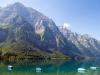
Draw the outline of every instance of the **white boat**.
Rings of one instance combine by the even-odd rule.
[[[12,70],[13,68],[13,66],[12,65],[8,65],[8,70]]]
[[[36,72],[41,72],[42,70],[42,68],[38,67],[36,68]]]
[[[90,67],[91,70],[97,70],[99,68],[97,67]]]
[[[81,73],[85,73],[86,69],[82,68],[78,68],[78,72]]]

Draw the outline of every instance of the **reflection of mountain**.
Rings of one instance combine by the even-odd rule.
[[[95,70],[91,70],[90,68],[91,66],[95,66],[100,67],[100,63],[99,62],[100,60],[97,60],[93,61],[95,60],[87,61],[79,61],[81,62],[77,61],[79,62],[73,60],[67,61],[63,61],[62,63],[62,60],[58,60],[54,61],[48,61],[42,62],[44,61],[34,62],[27,61],[27,62],[25,61],[24,63],[23,61],[15,63],[14,61],[12,64],[12,62],[8,64],[8,62],[4,62],[6,63],[4,65],[2,61],[2,64],[0,64],[1,68],[0,66],[0,73],[3,75],[9,75],[9,71],[7,71],[7,65],[13,65],[14,69],[11,71],[10,75],[14,75],[18,74],[18,75],[22,74],[22,75],[26,74],[31,75],[37,75],[36,70],[37,67],[39,67],[43,70],[38,74],[41,75],[58,75],[56,74],[61,75],[65,75],[63,74],[72,75],[80,75],[77,71],[77,69],[81,67],[86,69],[86,73],[84,74],[89,75],[98,75],[100,74],[100,70],[99,69],[94,71]]]
[[[86,34],[87,35],[82,35],[72,32],[66,28],[64,28],[63,26],[58,28],[60,29],[60,30],[67,39],[71,42],[77,47],[78,47],[80,52],[81,52],[81,54],[85,56],[89,56],[93,57],[96,56],[100,56],[100,41],[97,40],[91,37]]]
[[[2,66],[3,70],[5,70],[3,71],[4,72],[4,71],[7,71],[8,72],[6,69],[9,64],[12,65],[15,68],[12,70],[13,74],[20,74],[21,71],[23,74],[22,75],[24,75],[25,73],[28,74],[29,73],[29,75],[31,74],[35,75],[36,72],[36,69],[37,67],[42,68],[42,72],[41,73],[56,73],[58,68],[65,62],[65,60],[53,60],[54,61],[50,60],[50,61],[43,61],[43,60],[42,61],[41,60],[40,61],[32,61],[32,60],[24,61],[22,60],[22,61],[20,61],[20,62],[18,61],[18,62],[12,62],[10,61],[8,62],[8,61],[4,61],[5,62],[1,61],[2,62],[2,64],[0,64],[0,66]],[[0,71],[1,71],[1,67],[0,67]],[[2,72],[0,72],[1,74]],[[41,74],[41,75],[43,75]],[[6,67],[6,68],[5,67]],[[30,72],[30,73],[29,72]]]

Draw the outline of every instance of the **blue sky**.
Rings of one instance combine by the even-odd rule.
[[[0,0],[0,6],[3,7],[9,5],[7,4],[11,4],[15,2],[20,2],[27,6],[31,7],[41,12],[50,18],[52,18],[58,26],[59,25],[63,25],[64,23],[70,26],[70,28],[73,32],[77,32],[83,34],[89,34],[89,35],[98,39],[100,39],[100,32],[99,34],[100,30],[100,0]]]

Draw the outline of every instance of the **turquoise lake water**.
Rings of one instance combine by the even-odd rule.
[[[64,60],[60,60],[44,61],[32,61],[28,60],[13,62],[5,61],[1,61],[0,64],[0,75],[100,75],[100,61],[98,58],[97,60],[93,61],[95,60],[85,60],[81,61],[67,60],[68,61]],[[85,69],[85,71],[83,70],[85,72],[79,72],[78,69],[81,68]],[[13,69],[9,70],[8,66],[10,65],[13,66]],[[95,68],[96,66],[96,70]]]

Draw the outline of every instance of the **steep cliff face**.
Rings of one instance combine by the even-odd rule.
[[[8,34],[7,30],[3,29],[0,29],[0,42],[1,42],[5,41],[8,35]]]
[[[8,52],[21,53],[27,53],[27,52],[32,54],[32,53],[36,55],[42,55],[47,54],[47,55],[51,54],[60,55],[67,55],[73,57],[77,55],[80,55],[80,52],[78,51],[76,46],[75,46],[65,38],[59,30],[55,23],[50,19],[39,12],[31,8],[27,7],[26,7],[20,3],[16,3],[8,6],[4,8],[0,11],[0,38],[1,42],[0,44],[0,48],[4,54]]]
[[[67,39],[75,45],[75,46],[79,48],[78,50],[80,51],[82,55],[87,56],[95,57],[96,55],[96,57],[100,56],[100,41],[97,40],[93,38],[86,34],[84,35],[78,34],[74,32],[70,32],[72,31],[68,29],[63,27],[64,26],[58,28],[60,29],[60,30],[66,38]]]

